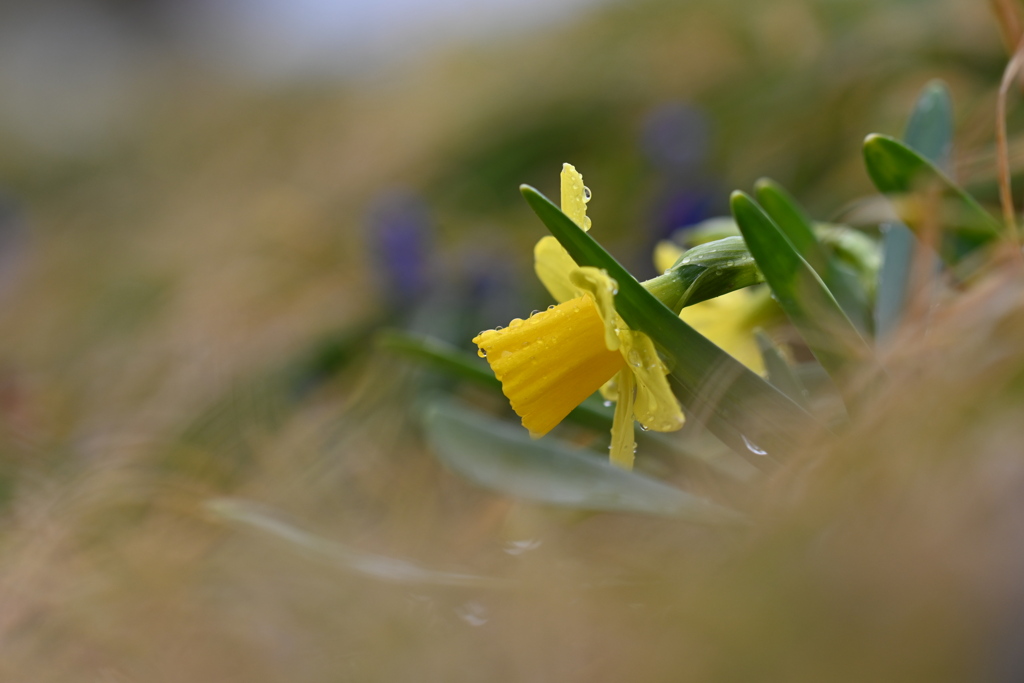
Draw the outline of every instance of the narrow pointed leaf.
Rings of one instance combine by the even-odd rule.
[[[951,180],[926,158],[903,143],[888,136],[873,134],[866,138],[863,149],[867,170],[877,189],[891,198],[897,213],[907,226],[916,231],[930,208],[926,203],[932,195],[939,199],[937,217],[943,230],[942,258],[952,265],[970,252],[998,238],[1002,227],[977,201]]]
[[[883,224],[882,242],[883,259],[876,296],[875,317],[876,336],[880,339],[885,338],[899,323],[906,305],[908,295],[911,266],[916,240],[910,230],[901,223]]]
[[[938,169],[948,170],[953,139],[953,117],[951,97],[945,83],[940,80],[933,80],[924,87],[916,103],[905,130],[903,138],[907,146],[916,151],[935,165]]]
[[[883,264],[879,272],[875,309],[876,336],[880,339],[888,335],[901,319],[906,305],[912,261],[917,244],[913,233],[905,226],[899,223],[889,223],[882,226]],[[906,144],[941,169],[947,170],[952,146],[953,124],[952,105],[948,90],[942,81],[934,80],[926,86],[919,97],[907,125],[904,137]]]
[[[394,330],[383,330],[376,338],[377,347],[426,362],[432,366],[449,374],[501,392],[501,383],[489,369],[486,363],[440,340],[430,337]]]
[[[858,281],[828,252],[815,233],[812,223],[793,197],[777,183],[767,178],[761,178],[755,185],[756,200],[784,234],[802,258],[815,270],[848,317],[862,333],[870,333],[871,326],[867,295],[859,285]]]
[[[378,347],[404,356],[422,361],[434,368],[454,377],[469,381],[502,394],[502,385],[487,365],[474,356],[444,342],[430,337],[412,334],[396,330],[385,330],[379,334],[376,341]],[[610,430],[612,423],[612,411],[588,400],[576,407],[566,418],[580,425],[596,430]]]
[[[779,303],[823,367],[834,377],[841,377],[851,365],[872,355],[870,348],[860,335],[815,271],[799,254],[789,240],[762,209],[748,195],[737,191],[731,197],[732,210],[749,249],[754,257]]]
[[[814,233],[812,223],[793,197],[779,184],[769,178],[761,178],[755,184],[755,194],[757,201],[787,237],[799,254],[821,274],[827,262],[827,253],[819,242]]]
[[[826,273],[822,278],[828,288],[842,309],[864,338],[870,339],[874,331],[874,323],[872,313],[871,296],[863,284],[863,279],[853,267],[832,255]],[[872,273],[872,282],[877,278],[876,274]]]
[[[617,282],[619,290],[615,298],[616,309],[628,325],[647,334],[666,356],[679,397],[690,416],[704,422],[715,435],[759,468],[770,469],[805,437],[820,432],[820,424],[794,402],[694,330],[649,292],[591,237],[560,211],[553,203],[532,187],[524,185],[520,189],[532,209],[579,265],[603,268]]]
[[[424,418],[428,440],[439,458],[451,469],[478,485],[512,496],[558,506],[578,509],[641,513],[682,518],[701,523],[733,523],[742,520],[738,513],[641,474],[624,470],[611,464],[604,458],[584,454],[553,438],[533,440],[519,427],[442,401],[431,406]]]

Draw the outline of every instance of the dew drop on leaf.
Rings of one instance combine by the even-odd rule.
[[[768,455],[767,451],[763,449],[756,445],[748,439],[745,435],[741,435],[745,445],[750,452],[757,455]]]

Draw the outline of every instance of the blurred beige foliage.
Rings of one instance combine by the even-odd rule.
[[[627,514],[579,516],[496,498],[442,470],[423,446],[403,389],[412,369],[364,349],[358,363],[301,400],[292,398],[279,373],[322,338],[372,317],[380,308],[363,226],[368,205],[382,187],[409,186],[431,195],[447,266],[472,239],[517,251],[523,267],[540,228],[515,201],[468,209],[459,200],[503,142],[562,111],[607,112],[620,126],[584,128],[589,180],[610,190],[590,208],[622,226],[639,219],[638,164],[627,132],[642,110],[664,100],[704,100],[722,128],[714,163],[724,185],[740,187],[769,172],[828,212],[870,191],[857,151],[865,133],[898,131],[920,85],[936,75],[949,81],[958,106],[965,160],[989,144],[994,82],[1002,63],[995,25],[981,4],[953,3],[730,2],[612,4],[567,26],[473,48],[455,48],[372,79],[258,93],[180,63],[153,65],[154,94],[119,135],[85,158],[54,158],[0,130],[0,181],[19,202],[28,226],[0,280],[0,468],[8,497],[0,525],[0,679],[15,681],[618,681],[629,680],[814,681],[1014,679],[1024,665],[1013,648],[1021,628],[1022,370],[1024,366],[1024,285],[1016,273],[993,275],[959,299],[938,301],[928,335],[912,325],[891,351],[892,391],[837,444],[813,444],[790,472],[762,486],[713,491],[755,519],[750,528],[732,535]],[[337,544],[437,570],[501,578],[514,588],[443,587],[375,579],[316,549],[307,551],[211,514],[206,502],[223,494],[262,502],[290,523]],[[701,492],[713,484],[680,476],[678,484]]]

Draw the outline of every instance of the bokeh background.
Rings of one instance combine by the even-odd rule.
[[[674,522],[627,515],[574,515],[507,499],[473,487],[440,466],[422,440],[418,415],[426,387],[446,381],[374,346],[383,326],[414,330],[468,349],[473,334],[549,303],[531,271],[532,245],[544,230],[517,193],[522,182],[555,196],[562,161],[576,164],[593,190],[594,235],[639,276],[652,277],[651,248],[676,229],[728,211],[728,193],[767,175],[787,186],[819,219],[838,219],[873,191],[860,159],[860,142],[871,131],[899,135],[921,87],[933,77],[947,81],[958,121],[953,174],[985,201],[997,196],[992,151],[995,94],[1007,53],[989,5],[948,0],[427,1],[271,0],[44,1],[0,6],[0,666],[4,679],[28,681],[929,680],[956,679],[979,666],[1020,673],[1010,645],[1022,622],[988,609],[1010,594],[1003,563],[985,573],[952,568],[931,582],[916,572],[957,545],[909,543],[950,527],[923,515],[808,559],[809,538],[845,515],[824,492],[796,517],[744,543]],[[446,571],[515,578],[530,589],[438,587],[359,570],[360,551]],[[211,512],[210,501],[226,496],[258,502],[269,520],[287,519],[319,538],[283,539]],[[864,452],[887,454],[893,441],[865,426]],[[788,507],[792,490],[769,488],[755,505]],[[964,606],[966,586],[986,586],[984,609]],[[490,396],[468,395],[497,414],[506,409]],[[657,462],[647,467],[670,478],[684,475]],[[881,483],[860,504],[887,499]]]

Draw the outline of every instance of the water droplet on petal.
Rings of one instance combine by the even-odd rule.
[[[523,324],[523,320],[519,318],[514,318],[509,324],[509,328],[512,329],[516,328],[522,325]]]
[[[633,366],[638,368],[642,366],[642,361],[639,354],[635,349],[631,349],[628,354],[628,360],[629,364]]]
[[[484,359],[487,355],[486,349],[480,348],[478,350],[478,356]]]
[[[585,203],[590,201],[592,197],[592,193],[590,189],[586,186],[584,186],[583,191],[583,198]]]

